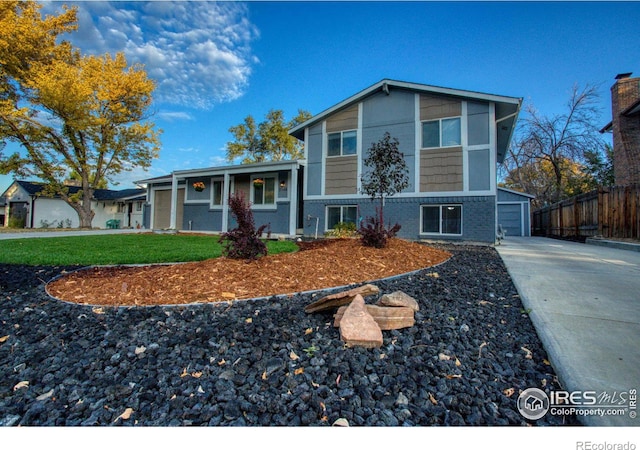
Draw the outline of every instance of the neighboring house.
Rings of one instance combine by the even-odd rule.
[[[62,227],[77,228],[79,224],[78,214],[68,204],[58,197],[49,197],[42,195],[44,183],[17,180],[13,182],[3,195],[6,199],[4,226],[8,226],[13,217],[12,225],[27,228],[51,228]],[[94,228],[107,228],[107,220],[119,220],[119,228],[142,228],[144,223],[144,206],[146,202],[146,191],[142,189],[132,189],[118,190],[98,189],[93,192],[92,209],[95,214],[92,224]],[[71,193],[77,192],[80,188],[73,186],[68,186]]]
[[[498,222],[508,229],[507,235],[529,235],[529,195],[497,188],[497,166],[505,156],[523,99],[391,80],[383,80],[328,109],[292,129],[289,134],[305,142],[305,159],[297,161],[284,161],[176,171],[167,176],[138,181],[147,184],[150,209],[147,226],[154,229],[226,231],[234,226],[226,201],[230,193],[243,191],[252,203],[256,225],[268,223],[274,234],[320,236],[340,222],[359,223],[362,218],[375,214],[375,203],[361,193],[361,177],[366,169],[363,162],[369,147],[388,132],[399,141],[399,147],[409,168],[409,188],[386,200],[385,218],[403,225],[398,236],[409,239],[449,239],[495,243]],[[204,183],[204,190],[197,192],[193,184]]]
[[[409,169],[409,188],[386,200],[385,214],[388,221],[401,223],[400,237],[411,239],[439,239],[494,242],[502,208],[498,208],[497,166],[504,159],[522,103],[522,98],[517,98],[390,80],[383,80],[339,103],[292,129],[290,134],[305,142],[305,173],[303,198],[305,223],[304,234],[313,234],[316,219],[322,231],[331,230],[339,221],[358,222],[363,217],[375,214],[375,204],[360,191],[362,174],[367,170],[363,164],[368,148],[387,132],[399,140],[399,150],[403,152]],[[529,226],[521,223],[521,230]],[[519,200],[528,202],[528,196]]]
[[[232,192],[242,192],[251,203],[256,225],[269,224],[271,234],[293,236],[298,233],[302,221],[300,215],[301,210],[299,190],[301,173],[301,161],[278,161],[271,162],[175,171],[171,175],[138,181],[138,184],[147,184],[147,195],[150,205],[150,213],[146,223],[150,229],[164,229],[223,232],[235,227],[227,200]],[[194,185],[201,183],[203,187],[199,192]]]
[[[616,81],[611,88],[612,121],[600,130],[600,133],[611,132],[613,136],[613,160],[615,181],[616,185],[640,184],[640,78],[631,78],[632,73],[624,73],[616,76]]]

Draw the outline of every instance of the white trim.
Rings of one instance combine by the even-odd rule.
[[[470,169],[468,149],[468,106],[466,101],[461,101],[460,138],[460,142],[462,149],[462,160],[463,182],[462,190],[465,192],[469,192],[470,183],[469,182],[469,173]]]
[[[169,229],[173,230],[177,230],[177,212],[178,190],[178,181],[175,172],[172,176],[171,193],[170,221]],[[185,187],[185,198],[186,196],[186,185]]]
[[[298,201],[298,168],[296,167],[291,169],[290,176],[290,180],[288,186],[288,192],[290,200],[289,213],[289,236],[295,236],[297,227]]]
[[[321,182],[320,191],[321,195],[325,195],[326,181],[326,171],[327,149],[328,145],[327,140],[326,121],[322,121],[322,133],[321,142],[322,146],[321,165]]]
[[[229,201],[229,198],[231,190],[231,179],[229,171],[225,171],[223,177],[223,198],[222,211],[221,232],[228,232]]]
[[[508,193],[512,193],[512,194],[524,196],[529,198],[532,199],[536,198],[536,196],[507,188],[503,187],[497,187],[497,190],[500,190]]]
[[[414,194],[420,194],[420,168],[421,162],[422,128],[422,123],[420,119],[420,93],[414,93],[414,112],[415,116],[414,120],[415,134],[415,140],[414,144],[415,148],[414,167]]]
[[[491,102],[489,105],[489,145],[490,167],[490,190],[496,192],[497,182],[497,143],[496,139],[497,135],[497,126],[495,120],[495,102]]]
[[[420,193],[409,192],[399,193],[387,199],[390,200],[397,198],[429,198],[452,197],[477,197],[496,196],[495,192],[486,190],[484,191],[467,191],[469,192],[457,191],[429,192],[418,192]],[[304,197],[304,200],[336,200],[353,199],[354,201],[359,200],[370,200],[370,196],[362,194],[335,194],[333,195],[308,195]]]
[[[209,209],[214,210],[219,210],[223,209],[224,201],[224,195],[225,187],[224,185],[225,181],[223,176],[210,177],[210,186],[211,186],[210,190]],[[218,182],[222,182],[221,199],[221,204],[214,204],[214,183]]]
[[[363,102],[358,103],[358,120],[356,142],[357,167],[356,176],[356,193],[361,192],[362,186],[362,181],[361,179],[363,171],[363,161],[364,157],[363,140]]]

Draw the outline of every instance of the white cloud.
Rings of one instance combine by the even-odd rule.
[[[160,119],[171,122],[184,120],[189,121],[194,120],[193,116],[187,112],[179,111],[172,112],[168,111],[160,112],[155,115]]]
[[[259,31],[247,18],[248,11],[246,5],[236,2],[176,1],[122,2],[77,2],[79,29],[68,38],[84,51],[98,54],[124,52],[129,63],[144,63],[147,73],[157,82],[157,88],[154,97],[155,101],[210,110],[215,104],[231,101],[242,96],[246,90],[253,67],[259,60],[251,52],[251,42],[258,37]],[[49,12],[60,7],[55,2],[45,10]]]

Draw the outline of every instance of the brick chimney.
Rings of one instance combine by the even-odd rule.
[[[616,76],[616,83],[611,87],[612,101],[612,125],[613,137],[615,181],[616,185],[624,185],[640,183],[640,118],[636,115],[628,115],[624,113],[628,108],[637,103],[640,98],[640,78],[631,78],[631,73],[624,73]]]

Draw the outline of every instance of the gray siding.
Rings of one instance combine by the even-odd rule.
[[[398,235],[402,238],[414,240],[422,239],[468,241],[494,243],[496,227],[495,220],[496,209],[495,202],[495,196],[487,196],[465,197],[452,196],[452,197],[418,198],[390,198],[386,200],[385,209],[385,223],[400,223],[402,227]],[[462,204],[462,236],[435,235],[420,235],[420,205],[438,205],[441,204]],[[343,199],[339,200],[310,200],[304,202],[304,234],[312,237],[315,233],[316,216],[319,220],[318,234],[320,238],[324,234],[326,220],[325,215],[327,206],[348,205],[357,205],[359,209],[359,216],[364,218],[375,214],[375,203],[368,199]],[[307,219],[310,214],[312,219]]]
[[[378,141],[383,137],[385,132],[389,132],[392,137],[398,139],[399,149],[404,155],[409,171],[409,186],[405,192],[413,192],[415,185],[415,145],[415,96],[412,92],[395,90],[391,90],[389,95],[378,93],[365,100],[363,104],[362,155],[363,160],[367,155],[368,150],[372,144]]]
[[[484,149],[482,150],[474,150],[468,152],[468,161],[470,169],[469,172],[469,190],[473,191],[484,190],[490,190],[490,175],[491,171],[490,164],[490,156],[489,149]]]
[[[222,210],[211,210],[208,204],[185,204],[184,209],[184,214],[183,218],[182,229],[186,230],[201,231],[222,231]]]
[[[322,157],[323,153],[322,148],[322,125],[317,125],[309,129],[309,140],[305,144],[307,147],[307,164],[305,172],[305,180],[308,195],[321,195],[322,165]]]

